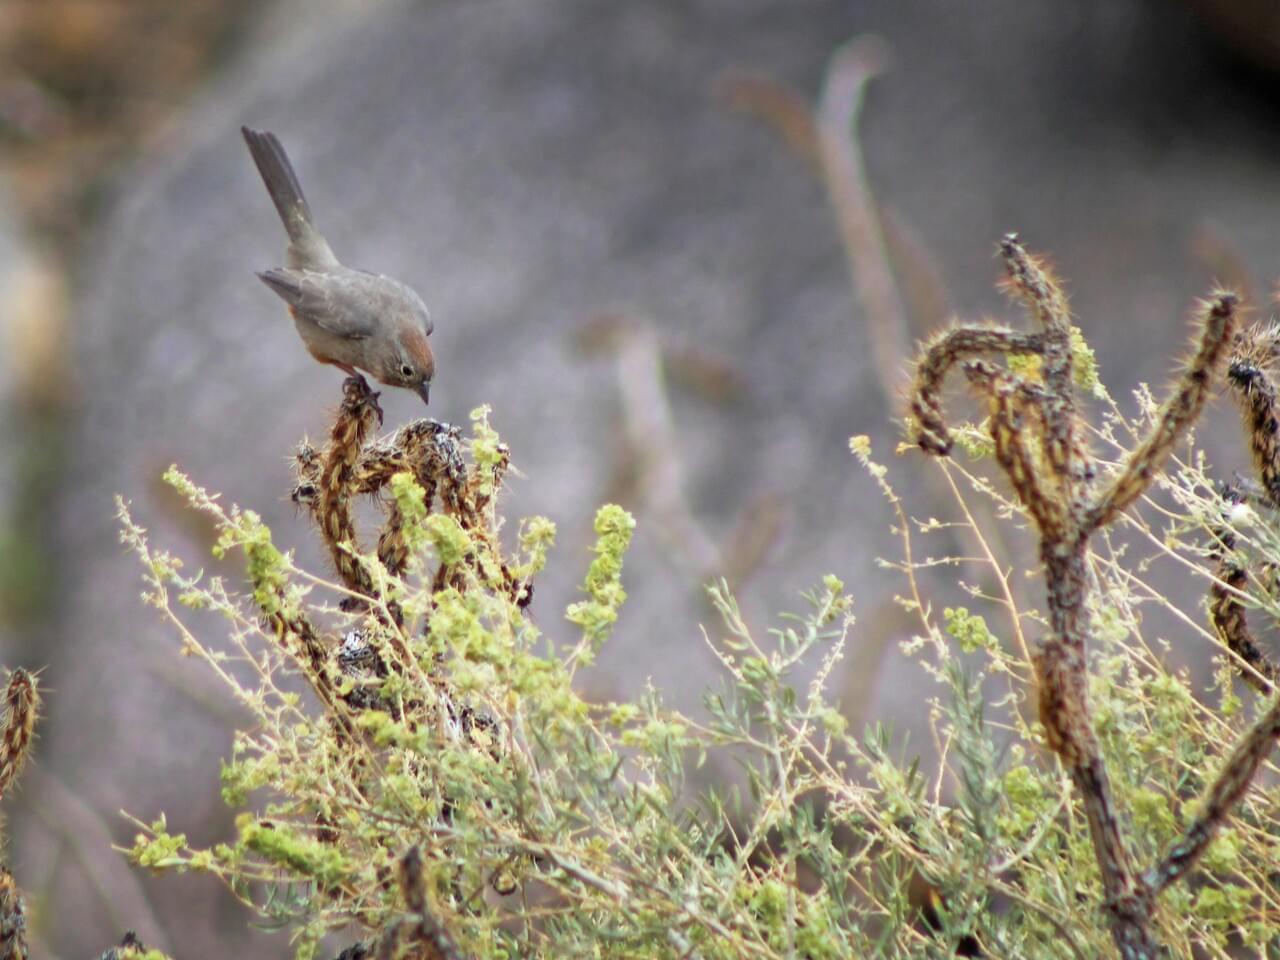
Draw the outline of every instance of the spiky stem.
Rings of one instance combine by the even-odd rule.
[[[4,696],[3,728],[0,732],[0,797],[3,797],[16,780],[30,753],[40,701],[35,677],[25,669],[15,668],[10,673]]]
[[[354,468],[364,447],[366,439],[381,416],[375,396],[362,378],[351,377],[344,382],[344,398],[332,430],[330,442],[320,471],[318,513],[321,532],[340,577],[349,589],[366,594],[370,587],[367,575],[351,551],[356,546],[352,507]]]
[[[1041,372],[1044,386],[1042,445],[1047,463],[1063,487],[1067,502],[1073,502],[1079,491],[1075,489],[1085,473],[1084,462],[1076,456],[1084,448],[1076,421],[1073,378],[1074,366],[1069,308],[1060,286],[1041,260],[1028,254],[1016,233],[1010,233],[1001,240],[1000,250],[1007,272],[1009,290],[1023,302],[1043,329],[1041,354],[1043,361]]]
[[[923,348],[922,356],[917,365],[911,408],[915,423],[915,441],[925,452],[936,455],[949,455],[952,444],[941,406],[941,389],[948,373],[955,365],[977,357],[997,355],[1037,354],[1042,350],[1043,338],[1038,335],[1023,334],[1004,327],[957,327],[936,335]]]
[[[24,898],[12,875],[6,867],[0,866],[0,960],[28,960],[28,949],[26,933],[26,907]]]
[[[969,381],[987,395],[990,415],[989,431],[994,443],[996,460],[1005,472],[1021,501],[1026,505],[1044,536],[1059,536],[1065,519],[1058,500],[1048,494],[1042,487],[1042,478],[1024,441],[1025,418],[1034,410],[1016,381],[985,362],[972,360],[963,367]]]
[[[1183,836],[1169,851],[1160,863],[1147,873],[1144,881],[1154,892],[1158,892],[1185,875],[1195,864],[1249,787],[1258,769],[1270,753],[1280,735],[1280,700],[1277,700],[1239,743],[1207,792],[1198,814]]]
[[[1264,490],[1273,506],[1280,507],[1280,420],[1277,416],[1275,387],[1266,366],[1277,350],[1277,328],[1254,326],[1236,344],[1228,366],[1227,381],[1240,406],[1255,468]]]
[[[1235,558],[1236,536],[1224,518],[1224,524],[1212,531],[1214,542],[1211,554],[1216,560],[1215,576],[1209,591],[1209,612],[1212,625],[1225,646],[1239,657],[1244,665],[1239,671],[1241,678],[1263,695],[1271,692],[1280,670],[1258,644],[1249,625],[1245,607],[1240,598],[1249,583],[1248,570]],[[1222,490],[1224,513],[1245,501],[1244,496],[1231,485]]]
[[[1235,326],[1237,299],[1233,293],[1220,292],[1204,304],[1201,338],[1197,349],[1188,362],[1171,396],[1161,408],[1155,427],[1146,439],[1131,452],[1120,472],[1086,512],[1080,528],[1084,536],[1111,522],[1143,493],[1178,441],[1199,416],[1212,385],[1215,373],[1231,339]]]
[[[1040,335],[1024,335],[1000,328],[964,327],[949,331],[927,345],[918,367],[912,410],[916,421],[916,442],[928,453],[945,456],[951,445],[938,397],[949,367],[962,360],[970,383],[987,398],[996,459],[1040,531],[1040,555],[1045,573],[1050,629],[1035,657],[1040,717],[1047,741],[1067,770],[1084,806],[1103,884],[1114,940],[1124,960],[1149,960],[1160,953],[1151,928],[1152,883],[1137,874],[1114,801],[1087,699],[1087,648],[1091,630],[1087,603],[1090,587],[1087,566],[1089,538],[1140,497],[1171,450],[1201,412],[1213,376],[1234,328],[1236,297],[1222,292],[1206,305],[1200,344],[1163,408],[1151,435],[1138,445],[1106,489],[1094,497],[1091,483],[1095,470],[1075,409],[1072,328],[1064,294],[1041,260],[1028,253],[1014,233],[1000,244],[1011,292],[1021,300],[1042,328]],[[1265,753],[1262,733],[1251,735],[1211,796],[1211,805],[1227,810],[1239,797]],[[1039,383],[999,369],[978,356],[1032,353],[1040,355]],[[1039,435],[1039,457],[1033,454],[1027,438]],[[1199,856],[1194,843],[1184,856]]]

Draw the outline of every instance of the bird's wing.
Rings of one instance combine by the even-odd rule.
[[[331,334],[350,339],[363,339],[373,336],[376,331],[376,314],[369,310],[361,290],[348,279],[332,274],[282,268],[272,268],[257,275],[299,314]]]

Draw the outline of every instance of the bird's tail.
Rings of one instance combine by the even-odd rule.
[[[281,143],[273,133],[255,131],[242,126],[242,133],[257,167],[289,236],[291,243],[291,253],[299,258],[298,267],[312,266],[312,262],[328,262],[334,260],[332,252],[314,224],[310,209],[293,168]]]

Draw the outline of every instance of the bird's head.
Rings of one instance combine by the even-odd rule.
[[[412,390],[418,393],[426,404],[429,400],[429,392],[435,366],[434,356],[427,337],[421,328],[411,327],[402,331],[394,340],[392,348],[384,359],[383,368],[377,372],[378,379],[383,383]]]

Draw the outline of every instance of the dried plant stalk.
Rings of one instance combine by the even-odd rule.
[[[1280,507],[1280,426],[1277,421],[1276,390],[1268,369],[1277,352],[1277,329],[1269,325],[1256,325],[1237,338],[1227,369],[1227,382],[1239,405],[1255,469],[1261,484],[1260,506]],[[1248,666],[1239,672],[1243,679],[1264,695],[1272,692],[1280,669],[1263,650],[1253,635],[1241,597],[1249,582],[1248,570],[1234,557],[1237,537],[1229,524],[1230,511],[1251,499],[1235,485],[1226,485],[1222,491],[1224,506],[1224,523],[1212,531],[1214,542],[1211,555],[1215,560],[1215,578],[1210,587],[1209,598],[1210,618],[1215,630],[1226,646]]]
[[[1021,299],[1043,328],[1041,375],[1045,388],[1042,406],[1045,423],[1042,440],[1048,464],[1056,475],[1064,479],[1068,501],[1075,497],[1070,485],[1083,474],[1083,464],[1078,461],[1081,444],[1075,419],[1075,409],[1070,315],[1065,297],[1057,281],[1041,260],[1029,256],[1016,234],[1009,234],[1001,240],[1000,249],[1007,271],[1009,290]]]
[[[1151,925],[1151,903],[1158,888],[1135,873],[1132,854],[1122,828],[1089,707],[1086,652],[1091,629],[1088,603],[1091,587],[1087,567],[1089,538],[1142,495],[1172,448],[1198,416],[1234,328],[1236,297],[1221,292],[1205,306],[1200,342],[1153,427],[1105,490],[1095,496],[1089,483],[1095,471],[1075,410],[1072,329],[1065,296],[1050,271],[1011,234],[1000,242],[1009,291],[1021,299],[1043,330],[1035,339],[1000,329],[961,326],[927,345],[919,365],[912,402],[916,441],[928,454],[945,455],[951,447],[938,396],[946,372],[960,359],[971,384],[987,398],[996,459],[1038,527],[1047,591],[1050,630],[1035,657],[1040,717],[1047,741],[1068,771],[1085,811],[1104,888],[1104,907],[1111,919],[1113,938],[1124,960],[1152,958],[1160,952]],[[1243,791],[1265,752],[1259,744],[1267,737],[1260,729],[1252,732],[1210,796],[1205,831],[1208,837]],[[1035,353],[1041,358],[1036,381],[969,356]],[[1038,434],[1041,457],[1032,455],[1028,434]],[[1185,848],[1192,861],[1202,847],[1192,844]]]
[[[4,697],[5,710],[3,720],[3,728],[0,732],[0,799],[4,796],[16,780],[30,753],[40,701],[35,677],[26,670],[15,668],[10,674]]]
[[[13,786],[30,754],[40,705],[37,681],[33,673],[16,667],[10,673],[4,696],[3,727],[0,731],[0,797],[4,796]],[[26,904],[23,896],[7,866],[0,865],[0,960],[28,960],[28,948],[26,934]]]
[[[1250,668],[1239,670],[1240,676],[1260,693],[1269,694],[1273,689],[1280,670],[1259,645],[1249,627],[1245,607],[1237,595],[1247,588],[1248,574],[1245,568],[1224,557],[1220,562],[1210,589],[1210,617],[1215,630],[1226,646]]]
[[[1280,426],[1277,419],[1275,387],[1266,367],[1277,351],[1277,329],[1270,326],[1255,326],[1236,344],[1228,367],[1227,380],[1240,406],[1255,467],[1264,490],[1272,505],[1280,508]]]
[[[990,432],[993,439],[996,459],[1009,478],[1022,502],[1026,505],[1042,531],[1059,532],[1064,520],[1058,500],[1050,496],[1041,487],[1042,480],[1031,454],[1022,440],[1025,424],[1024,413],[1030,413],[1033,408],[1028,405],[1018,383],[983,361],[971,361],[965,365],[964,370],[970,382],[987,394],[989,403]]]
[[[458,516],[464,528],[475,525],[477,510],[484,508],[467,492],[471,482],[461,455],[458,428],[427,419],[411,422],[386,439],[367,443],[365,435],[353,436],[355,419],[341,409],[333,433],[335,439],[323,455],[305,440],[294,454],[295,483],[290,498],[310,511],[330,551],[335,551],[334,531],[344,534],[348,543],[356,536],[350,505],[356,496],[383,494],[395,474],[408,472],[424,490],[424,506],[428,511],[437,496],[444,511]],[[388,518],[378,542],[377,555],[390,574],[403,574],[408,555],[399,509],[392,500],[386,502]],[[353,568],[358,566],[347,550],[336,547],[335,562],[340,554]],[[345,466],[328,479],[328,466],[337,463]],[[496,471],[493,480],[494,489],[501,485],[501,471]],[[363,578],[362,571],[350,575]]]
[[[1247,588],[1249,579],[1248,571],[1235,557],[1236,535],[1225,522],[1212,532],[1214,543],[1211,554],[1216,560],[1215,575],[1209,589],[1209,610],[1211,623],[1225,646],[1242,660],[1245,666],[1239,670],[1240,676],[1260,693],[1267,694],[1271,692],[1280,670],[1261,648],[1249,627],[1247,613],[1241,597]],[[1221,491],[1227,513],[1245,501],[1243,494],[1231,486]]]
[[[965,326],[947,330],[933,337],[924,347],[917,368],[912,394],[911,410],[916,422],[916,442],[925,452],[936,455],[947,455],[951,451],[952,441],[944,420],[940,394],[946,376],[956,365],[977,357],[997,355],[1040,354],[1043,349],[1043,338],[1038,335],[1023,334],[1004,327],[983,327]]]
[[[1257,771],[1280,737],[1280,700],[1276,701],[1245,735],[1207,791],[1199,812],[1180,839],[1145,877],[1150,889],[1160,891],[1190,871],[1250,786]],[[1239,401],[1252,457],[1268,506],[1280,508],[1280,445],[1277,441],[1276,392],[1266,366],[1277,354],[1277,330],[1272,327],[1256,326],[1237,339],[1227,370],[1227,381]],[[1233,556],[1237,539],[1226,522],[1213,532],[1215,544],[1211,554],[1217,561],[1216,577],[1210,589],[1210,618],[1222,641],[1251,668],[1240,671],[1242,677],[1262,694],[1273,694],[1280,671],[1254,639],[1240,597],[1248,583],[1248,572]],[[1247,500],[1245,495],[1230,485],[1222,493],[1228,511]]]
[[[424,960],[462,960],[462,955],[451,938],[434,917],[429,905],[420,848],[415,845],[402,856],[397,866],[397,879],[407,908],[417,918],[403,934],[410,947],[410,956]]]
[[[1178,441],[1199,416],[1234,330],[1238,300],[1233,293],[1220,292],[1204,303],[1201,321],[1202,333],[1199,345],[1180,377],[1173,394],[1162,407],[1154,430],[1128,457],[1121,471],[1089,510],[1083,525],[1086,531],[1091,532],[1111,522],[1143,493]]]
[[[321,532],[339,575],[347,587],[356,592],[367,593],[370,588],[368,577],[354,557],[352,550],[356,545],[352,508],[351,488],[354,469],[375,421],[381,422],[381,412],[376,403],[376,396],[362,378],[352,377],[344,381],[344,398],[331,432],[331,439],[320,470],[318,507]]]
[[[26,934],[26,907],[24,898],[13,877],[7,868],[0,866],[0,960],[28,960],[29,955]]]
[[[1145,877],[1145,883],[1154,895],[1186,874],[1203,854],[1220,828],[1249,788],[1260,766],[1270,753],[1280,732],[1280,701],[1279,699],[1251,729],[1237,746],[1210,788],[1201,804],[1201,809],[1182,837]]]

